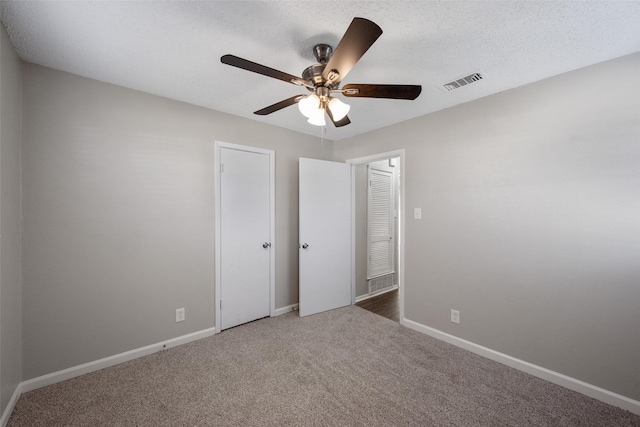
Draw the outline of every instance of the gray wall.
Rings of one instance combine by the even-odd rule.
[[[23,177],[24,247],[23,253],[24,345],[24,380],[214,326],[214,140],[272,149],[276,151],[276,308],[294,304],[298,299],[297,174],[299,157],[331,159],[333,144],[313,137],[26,63],[24,77]],[[175,308],[186,308],[186,322],[175,323]]]
[[[335,158],[341,160],[406,148],[406,209],[423,208],[423,220],[414,220],[406,212],[405,318],[461,338],[640,401],[640,178],[640,54],[634,54],[499,94],[336,143]],[[451,307],[461,311],[461,325],[449,321]]]
[[[20,100],[20,63],[2,31],[0,166],[1,281],[0,286],[0,380],[3,409],[19,381],[213,326],[213,141],[219,140],[276,150],[276,307],[297,303],[297,160],[300,156],[340,160],[406,148],[406,208],[423,207],[423,221],[414,221],[406,214],[405,316],[412,320],[640,401],[640,313],[640,222],[640,81],[640,54],[593,66],[337,143],[321,145],[317,138],[33,65],[26,65]],[[20,320],[20,103],[23,114],[22,138],[23,228],[22,326]],[[461,311],[461,325],[448,322],[450,307]],[[174,309],[185,306],[187,321],[175,324]],[[24,355],[20,358],[21,327]]]
[[[21,206],[20,165],[21,105],[21,62],[13,48],[4,27],[0,24],[0,414],[2,414],[21,380],[22,317],[21,312]]]

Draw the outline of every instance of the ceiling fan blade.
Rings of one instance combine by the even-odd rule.
[[[382,29],[376,24],[366,19],[355,17],[334,51],[322,74],[324,78],[332,83],[340,82],[349,72],[351,69],[378,38],[382,33]],[[337,70],[338,76],[331,76]]]
[[[386,85],[364,84],[347,84],[342,89],[342,95],[349,97],[387,98],[392,99],[399,99],[414,100],[421,94],[421,85]]]
[[[297,95],[279,102],[254,112],[254,114],[259,115],[267,115],[279,110],[295,104],[301,99],[305,97],[305,95]]]
[[[306,83],[302,78],[286,73],[268,67],[233,55],[228,54],[221,57],[221,61],[222,63],[236,67],[263,75],[284,81],[290,83],[299,85],[302,83]]]
[[[349,118],[346,116],[339,121],[335,121],[332,114],[331,110],[327,108],[326,111],[329,117],[333,123],[335,127],[341,127],[347,125],[351,123]]]

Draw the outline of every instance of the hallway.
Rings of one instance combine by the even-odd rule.
[[[394,290],[354,304],[357,306],[394,321],[399,322],[399,289]]]

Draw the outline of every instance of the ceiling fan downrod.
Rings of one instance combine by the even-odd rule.
[[[333,52],[333,48],[327,44],[318,44],[313,47],[313,53],[315,57],[319,64],[325,65],[329,60]]]

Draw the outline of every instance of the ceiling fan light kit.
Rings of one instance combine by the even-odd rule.
[[[350,110],[350,105],[343,102],[337,98],[331,98],[328,104],[328,108],[331,110],[334,120],[339,121],[343,119],[347,115]]]
[[[305,87],[313,93],[309,95],[297,95],[254,112],[258,115],[267,115],[286,107],[297,103],[300,111],[311,125],[325,126],[325,112],[337,128],[351,123],[347,115],[351,107],[339,99],[330,95],[337,93],[347,97],[362,97],[412,100],[417,98],[422,90],[420,85],[391,85],[349,84],[342,89],[338,88],[342,80],[382,33],[380,27],[371,21],[363,18],[354,18],[335,50],[329,44],[316,44],[312,50],[318,62],[304,70],[301,78],[231,55],[225,55],[220,58],[222,63],[281,80],[296,85]]]
[[[299,110],[305,117],[310,118],[320,107],[320,99],[314,94],[302,98],[298,102],[298,106]]]
[[[329,110],[334,120],[339,121],[343,119],[348,113],[350,109],[349,105],[336,98],[329,95],[330,91],[325,87],[316,87],[314,93],[302,98],[298,101],[298,106],[301,113],[310,120],[307,121],[312,125],[325,126],[324,114],[324,110]],[[322,120],[317,118],[320,113]]]
[[[326,124],[324,110],[323,108],[319,108],[308,118],[307,122],[313,125],[318,126],[325,126]]]

